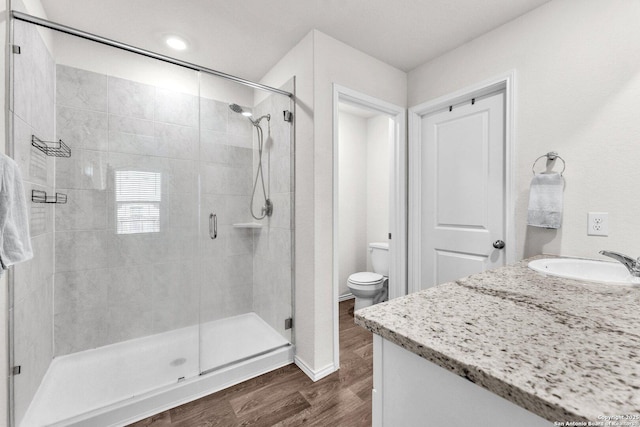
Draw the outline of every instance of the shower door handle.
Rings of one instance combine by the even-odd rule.
[[[217,215],[213,213],[211,213],[209,217],[209,234],[211,239],[216,239],[217,237]]]

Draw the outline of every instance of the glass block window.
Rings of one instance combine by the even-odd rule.
[[[115,170],[116,228],[117,234],[152,233],[160,231],[161,177],[161,173],[152,172]]]

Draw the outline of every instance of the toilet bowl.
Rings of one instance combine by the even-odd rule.
[[[348,286],[351,292],[355,297],[355,310],[362,308],[367,307],[387,299],[388,291],[388,278],[389,268],[388,243],[382,242],[380,243],[369,243],[369,249],[372,265],[374,272],[359,272],[350,275],[348,279]]]

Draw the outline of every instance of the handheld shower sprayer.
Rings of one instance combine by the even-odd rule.
[[[233,103],[234,104],[229,104],[229,108],[233,111],[242,115],[246,117],[254,126],[258,126],[261,120],[266,118],[268,122],[269,120],[270,122],[270,114],[264,115],[260,117],[257,119],[252,119],[252,113],[244,110],[242,107],[237,104]]]
[[[258,160],[258,165],[254,182],[250,204],[250,211],[253,218],[257,220],[263,219],[267,216],[271,216],[273,212],[273,205],[271,201],[267,196],[264,181],[262,164],[263,142],[264,138],[262,128],[260,124],[261,119],[266,119],[269,126],[269,133],[270,131],[270,114],[264,115],[255,120],[251,118],[252,112],[244,111],[242,107],[234,103],[229,105],[229,107],[233,112],[241,114],[246,117],[252,124],[256,130],[258,141],[258,149],[259,153]],[[253,211],[253,205],[258,182],[258,178],[260,178],[264,200],[264,205],[262,206],[260,215],[255,215]]]

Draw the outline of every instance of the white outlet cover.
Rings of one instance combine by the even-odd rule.
[[[609,232],[608,217],[608,212],[589,212],[587,224],[588,224],[587,235],[596,236],[608,236]]]

